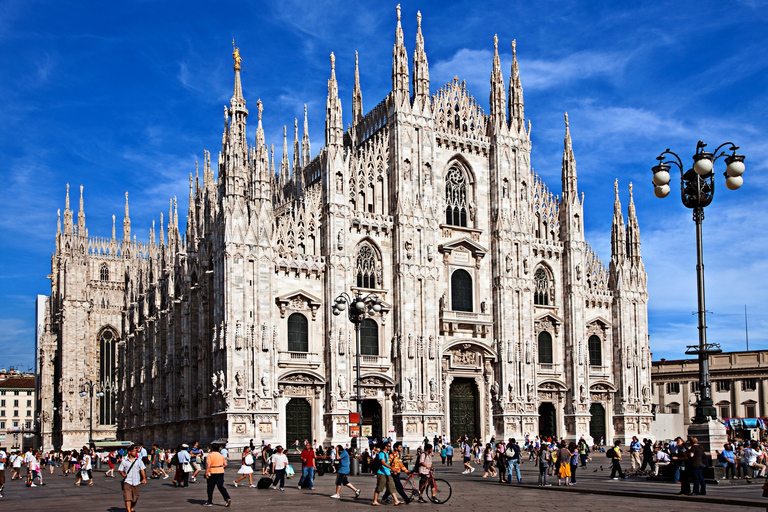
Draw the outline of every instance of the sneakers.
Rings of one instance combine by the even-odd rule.
[[[233,484],[236,489],[238,486],[238,485],[237,481],[233,481]]]
[[[462,474],[466,474],[470,473],[466,470],[461,473]]]
[[[196,483],[197,482],[196,478],[192,477],[190,478],[190,482]]]
[[[228,499],[225,505],[225,507],[230,507],[232,500],[230,499]]]
[[[300,482],[297,486],[297,489],[301,490],[301,483]]]
[[[256,486],[255,485],[251,485],[248,487],[252,488],[256,488]]]
[[[614,477],[614,478],[611,479],[613,480],[619,480],[619,478],[618,477]]]
[[[355,492],[355,499],[359,498],[361,491],[362,490],[358,489]]]
[[[309,490],[314,490],[314,487],[310,487]]]
[[[206,507],[211,507],[213,506],[212,503],[208,502],[206,502],[202,505]]]
[[[472,473],[476,470],[475,469],[473,466],[470,471],[470,473]]]
[[[169,477],[169,475],[167,474],[162,478],[164,479],[168,479]]]
[[[340,495],[338,494],[333,494],[335,495],[331,495],[330,498],[335,499],[340,499]]]
[[[277,489],[276,485],[272,485],[271,487],[270,485],[270,489],[275,490]]]
[[[284,491],[284,488],[282,487],[278,490],[283,491]]]

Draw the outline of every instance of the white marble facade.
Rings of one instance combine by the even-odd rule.
[[[113,386],[114,418],[99,407],[96,438],[113,436],[145,442],[227,438],[234,447],[252,439],[292,443],[296,431],[285,411],[304,416],[313,440],[348,442],[348,413],[355,410],[355,336],[347,317],[331,315],[334,298],[342,292],[376,292],[386,306],[367,329],[361,366],[363,395],[381,432],[412,442],[437,434],[509,437],[544,432],[568,439],[604,430],[607,441],[648,432],[651,417],[646,278],[640,252],[639,230],[631,197],[626,226],[616,190],[611,262],[607,268],[584,240],[583,196],[577,192],[576,165],[566,116],[561,197],[555,196],[530,167],[530,124],[524,117],[523,92],[515,56],[507,90],[496,50],[491,69],[490,111],[487,115],[458,78],[431,94],[420,15],[412,67],[408,63],[398,7],[391,93],[365,115],[357,72],[350,125],[345,131],[332,56],[328,89],[324,148],[312,156],[305,118],[303,138],[295,121],[292,160],[286,134],[280,162],[265,142],[260,101],[255,141],[246,141],[246,104],[241,87],[239,50],[235,50],[235,85],[216,166],[206,151],[201,175],[191,176],[186,231],[180,234],[176,200],[147,243],[131,240],[127,195],[122,239],[88,237],[82,203],[76,226],[68,199],[52,262],[52,289],[42,350],[44,407],[68,403],[71,413],[54,424],[54,441],[67,447],[82,444],[88,421],[78,412],[88,404],[77,394],[80,377]],[[115,338],[117,357],[113,366],[104,363],[104,333]]]

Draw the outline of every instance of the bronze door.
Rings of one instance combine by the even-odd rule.
[[[595,442],[599,442],[601,438],[604,438],[606,434],[606,416],[605,409],[601,403],[592,403],[590,407],[591,420],[590,421],[590,434]]]
[[[297,398],[292,398],[286,406],[286,439],[285,441],[288,446],[292,446],[297,438],[302,446],[305,439],[311,443],[313,442],[311,430],[311,406],[305,399]]]
[[[539,435],[546,438],[550,437],[555,438],[557,437],[557,423],[555,407],[551,402],[543,402],[538,409],[539,415]]]
[[[466,435],[471,441],[474,437],[478,437],[477,404],[476,389],[473,381],[468,379],[457,379],[451,384],[449,393],[450,407],[450,439],[453,442],[460,437]]]

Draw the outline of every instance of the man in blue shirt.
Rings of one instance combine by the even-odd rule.
[[[639,468],[641,464],[640,456],[642,448],[642,446],[637,437],[638,436],[633,436],[629,448],[632,469],[635,470]]]
[[[379,462],[379,468],[376,475],[377,477],[377,483],[372,504],[379,507],[381,504],[378,500],[379,494],[387,488],[392,495],[396,506],[402,503],[397,499],[396,492],[397,493],[391,473],[391,468],[389,462],[389,454],[391,450],[391,444],[384,444],[381,451],[377,455]]]
[[[449,442],[446,446],[446,459],[447,466],[452,466],[452,461],[453,457],[454,449],[450,443]]]
[[[196,482],[196,475],[200,472],[201,468],[200,464],[202,457],[201,455],[202,451],[199,447],[199,442],[195,441],[191,449],[190,448],[191,461],[190,461],[193,471],[193,473],[190,478],[190,481]]]
[[[340,445],[338,445],[336,449],[336,459],[339,463],[336,480],[336,490],[335,494],[330,496],[331,498],[338,499],[340,498],[340,492],[342,485],[346,486],[355,492],[355,500],[359,497],[361,491],[353,486],[348,480],[348,475],[350,471],[350,457],[349,452]]]
[[[465,470],[461,474],[469,474],[475,471],[475,468],[471,466],[471,447],[470,443],[465,441],[463,448],[463,459]]]

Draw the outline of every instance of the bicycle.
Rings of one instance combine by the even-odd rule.
[[[443,479],[435,479],[433,472],[430,471],[423,485],[419,486],[415,477],[417,476],[421,477],[422,475],[415,472],[410,473],[403,486],[405,493],[412,500],[425,495],[432,502],[438,504],[446,503],[450,498],[452,493],[452,489],[449,483]]]

